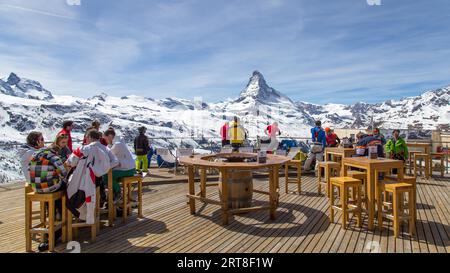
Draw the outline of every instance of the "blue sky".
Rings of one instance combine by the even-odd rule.
[[[0,0],[0,75],[7,76],[12,70],[22,76],[41,81],[46,88],[57,94],[68,94],[86,97],[102,92],[118,96],[134,94],[155,98],[178,97],[190,99],[201,96],[207,101],[218,101],[231,97],[237,97],[247,82],[253,70],[261,71],[270,85],[293,99],[317,103],[353,103],[357,101],[375,102],[420,94],[424,90],[450,85],[450,4],[448,0],[381,0],[382,6],[369,6],[365,0],[184,0],[163,0],[159,1],[141,0],[81,0],[81,5],[68,5],[66,0]]]

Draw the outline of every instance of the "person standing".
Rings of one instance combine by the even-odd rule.
[[[341,141],[337,135],[328,127],[326,129],[325,127],[326,139],[327,147],[338,147]]]
[[[239,147],[243,144],[246,137],[245,129],[242,127],[237,116],[235,116],[233,120],[229,125],[227,130],[228,132],[228,137],[232,146],[234,151],[238,151]]]
[[[227,122],[225,122],[221,128],[220,131],[220,133],[222,141],[222,147],[230,144],[230,142],[228,138],[228,131],[229,123]]]
[[[146,131],[146,127],[139,127],[138,130],[139,134],[134,140],[134,145],[135,153],[137,157],[135,161],[135,165],[136,171],[137,173],[148,172],[148,160],[147,155],[149,151],[150,150],[148,137],[145,135]],[[142,168],[141,166],[142,163]]]
[[[67,147],[69,148],[70,152],[73,152],[72,141],[71,132],[73,128],[73,121],[69,120],[67,120],[63,122],[63,126],[62,130],[57,135],[64,134],[68,136],[68,140]]]
[[[316,161],[315,169],[317,169],[318,162],[323,161],[323,158],[324,150],[326,146],[326,137],[325,132],[321,126],[321,120],[320,122],[319,120],[315,122],[315,127],[311,128],[311,134],[312,144],[310,152],[309,152],[307,160],[305,161],[304,170],[306,171],[310,171],[313,160],[317,160]]]
[[[388,152],[391,159],[401,160],[405,162],[407,160],[408,156],[408,149],[405,140],[401,137],[400,136],[400,130],[397,129],[393,131],[393,135],[391,139],[386,143],[386,152]]]
[[[277,135],[281,135],[281,132],[278,126],[278,124],[279,123],[275,122],[273,124],[268,126],[264,131],[268,136],[270,139],[270,143],[268,147],[268,152],[272,152],[278,148],[279,143],[277,139]]]
[[[21,168],[27,182],[29,183],[30,181],[29,164],[32,157],[34,153],[45,146],[45,144],[43,136],[41,132],[32,131],[28,135],[26,140],[27,144],[23,146],[19,149],[19,153],[21,164]]]

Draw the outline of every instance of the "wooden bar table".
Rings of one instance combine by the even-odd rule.
[[[432,161],[431,157],[432,145],[431,143],[415,142],[407,142],[406,144],[408,148],[415,148],[420,149],[422,150],[424,154],[426,154],[430,156],[430,162],[427,163],[431,166]],[[418,153],[416,152],[409,152],[408,158],[409,168],[410,174],[413,167],[412,165],[412,161],[414,156],[413,153]],[[431,177],[432,171],[428,170],[424,171],[429,173],[425,175],[430,175]]]
[[[325,161],[331,160],[331,155],[334,156],[341,158],[341,163],[343,158],[351,157],[356,154],[356,149],[354,148],[350,148],[332,147],[328,147],[326,148],[325,149]],[[343,166],[342,164],[342,169],[341,174],[343,170]]]
[[[375,209],[375,199],[377,187],[378,179],[375,174],[378,172],[387,172],[397,168],[398,172],[398,177],[401,182],[404,176],[403,161],[399,160],[387,159],[383,158],[375,159],[370,159],[367,157],[352,157],[350,158],[343,158],[343,176],[347,176],[347,171],[348,167],[353,167],[361,169],[366,170],[367,176],[366,183],[368,183],[366,196],[368,205],[368,227],[371,231],[374,227]]]
[[[187,196],[189,200],[190,212],[193,216],[196,212],[195,205],[196,200],[206,203],[218,205],[222,207],[222,221],[224,225],[228,224],[228,219],[230,215],[259,210],[269,210],[271,220],[276,218],[276,210],[278,206],[279,196],[279,170],[282,165],[289,161],[289,157],[268,154],[266,163],[250,162],[224,162],[223,159],[234,157],[242,157],[248,159],[256,159],[257,154],[249,153],[221,153],[223,154],[203,155],[198,155],[187,157],[181,157],[180,162],[188,167],[188,192]],[[230,170],[247,170],[251,171],[260,169],[269,169],[269,192],[252,189],[254,193],[264,194],[269,196],[269,206],[255,206],[243,208],[229,208],[228,199],[228,182],[227,177]],[[218,186],[219,183],[206,185],[206,168],[218,169],[222,177],[220,201],[206,198],[206,188],[210,186]],[[200,188],[200,192],[195,193],[195,181],[194,168],[199,168],[201,171]]]

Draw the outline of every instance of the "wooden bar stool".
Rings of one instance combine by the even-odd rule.
[[[367,192],[367,182],[366,184],[367,177],[367,173],[365,172],[353,170],[351,170],[347,172],[347,176],[357,179],[362,181],[362,191],[361,195],[362,203],[364,203],[366,208],[368,207],[367,202],[366,194]],[[352,192],[352,198],[355,199],[356,199],[356,195],[355,197],[356,192]]]
[[[333,171],[335,171],[336,175],[334,176],[339,176],[341,166],[339,163],[330,161],[323,161],[318,163],[317,175],[318,179],[318,194],[321,195],[321,192],[322,186],[325,186],[326,191],[328,196],[330,196],[330,179],[333,175]],[[323,183],[321,174],[322,169],[324,170],[325,180]]]
[[[389,175],[385,176],[385,182],[398,183],[405,183],[410,184],[413,188],[413,196],[412,200],[413,206],[413,214],[415,221],[417,218],[417,212],[416,208],[417,204],[417,186],[416,177],[410,176],[404,176],[402,181],[399,181],[397,175]],[[388,197],[386,191],[384,195],[384,200],[386,201]]]
[[[123,184],[122,185],[123,195],[122,209],[123,208],[122,218],[123,222],[125,222],[127,217],[127,214],[131,214],[132,206],[131,201],[130,203],[131,197],[131,189],[133,184],[137,184],[138,188],[137,190],[138,192],[138,217],[141,218],[143,217],[142,212],[142,185],[143,179],[142,175],[136,175],[132,177],[123,177],[119,179],[119,183]]]
[[[96,187],[96,197],[95,220],[93,224],[87,224],[86,222],[82,222],[78,221],[74,223],[73,220],[74,216],[69,209],[68,212],[68,226],[67,224],[68,232],[68,240],[71,241],[73,237],[77,237],[78,233],[78,229],[81,228],[89,227],[91,230],[91,242],[95,242],[98,231],[99,233],[100,227],[100,187]]]
[[[408,173],[413,175],[414,167],[414,155],[418,153],[422,153],[419,151],[409,151],[408,154],[408,159],[407,164],[408,162],[407,166],[409,171],[410,172]]]
[[[37,193],[33,191],[30,191],[30,188],[25,188],[25,225],[26,247],[26,252],[31,252],[32,250],[31,243],[33,234],[37,234],[48,235],[49,252],[54,252],[55,242],[55,231],[62,229],[62,242],[66,242],[66,210],[65,205],[66,201],[65,192],[61,191],[52,193]],[[33,213],[32,208],[33,202],[40,202],[40,218],[39,224],[33,226]],[[62,204],[62,209],[61,214],[62,218],[61,221],[57,221],[55,215],[55,201],[61,200]],[[46,208],[46,204],[48,204],[48,212]],[[48,213],[48,219],[47,216],[46,210]]]
[[[289,183],[293,183],[297,184],[298,192],[299,195],[301,192],[301,168],[302,170],[301,160],[291,160],[285,164],[285,189],[286,195],[289,191]],[[296,168],[296,178],[294,179],[289,178],[289,167],[293,167]]]
[[[421,172],[420,173],[421,176],[422,174],[422,169],[424,172],[425,178],[428,179],[429,179],[430,175],[430,169],[431,171],[430,164],[431,158],[429,154],[417,153],[415,153],[414,156],[414,176],[417,177],[417,171]],[[422,161],[425,161],[425,165],[423,168],[422,165]],[[420,165],[417,164],[417,161],[420,161]]]
[[[443,153],[431,153],[430,166],[430,173],[432,176],[432,172],[436,169],[440,171],[441,177],[444,177],[445,166],[444,161],[445,163],[445,154]],[[433,159],[437,159],[440,160],[440,164],[438,168],[434,168],[433,165]]]
[[[383,223],[383,217],[394,221],[394,236],[398,237],[400,230],[400,224],[405,220],[407,220],[409,224],[409,233],[412,237],[415,231],[414,205],[413,189],[413,185],[406,183],[394,183],[384,182],[379,184],[378,191],[378,225],[381,230]],[[382,201],[382,196],[385,191],[389,194],[392,194],[392,213],[388,210],[383,210]],[[404,195],[407,194],[408,196],[408,205],[407,207],[408,213],[405,213]],[[385,204],[391,204],[385,200]]]
[[[334,210],[338,210],[342,211],[342,226],[345,230],[347,227],[347,222],[349,217],[349,213],[357,214],[357,226],[360,227],[362,226],[362,221],[361,192],[361,188],[362,184],[361,180],[350,177],[334,177],[330,179],[330,222],[334,222]],[[349,190],[356,191],[356,198],[354,205],[349,199]],[[335,205],[335,198],[334,189],[336,186],[339,190],[339,194],[340,204]]]

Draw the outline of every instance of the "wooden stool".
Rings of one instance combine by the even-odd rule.
[[[130,215],[131,213],[132,205],[130,201],[131,199],[131,186],[136,183],[137,183],[138,187],[138,217],[142,219],[142,185],[143,179],[142,175],[136,175],[132,177],[123,177],[119,179],[119,183],[123,184],[122,185],[123,195],[123,200],[122,205],[123,211],[122,218],[123,222],[125,222],[127,217],[128,211]]]
[[[413,196],[412,200],[413,206],[413,216],[416,221],[417,217],[417,212],[416,208],[417,204],[417,186],[416,177],[410,176],[404,176],[403,180],[399,182],[397,175],[389,175],[385,176],[385,182],[398,183],[403,183],[410,184],[413,188]],[[388,197],[386,192],[385,191],[384,199],[386,202]]]
[[[62,229],[62,242],[66,242],[66,210],[65,205],[66,201],[65,192],[61,191],[52,193],[38,193],[31,191],[29,187],[25,189],[25,225],[26,247],[26,252],[31,252],[31,245],[32,235],[37,234],[41,234],[43,235],[48,234],[48,243],[50,252],[54,252],[55,242],[55,231]],[[32,208],[33,202],[39,202],[41,207],[40,212],[40,221],[38,225],[32,225],[33,215]],[[62,209],[61,213],[62,218],[61,221],[56,221],[55,212],[55,201],[61,200],[62,204]],[[48,204],[48,220],[47,222],[46,209],[46,204]]]
[[[362,184],[361,180],[350,177],[334,177],[330,179],[330,222],[334,222],[334,210],[338,210],[342,211],[342,226],[345,230],[347,227],[347,222],[349,217],[349,213],[357,214],[357,226],[360,227],[362,226],[362,219],[361,211],[362,213],[361,200],[361,188]],[[335,200],[334,187],[338,187],[340,194],[339,193],[341,205],[335,205],[334,202]],[[349,199],[349,189],[356,192],[356,204],[352,204]]]
[[[414,200],[413,193],[413,185],[406,183],[393,183],[385,182],[379,184],[378,191],[378,225],[381,230],[383,223],[383,216],[389,219],[394,221],[394,236],[398,237],[400,229],[400,225],[403,220],[408,220],[409,224],[409,233],[412,237],[415,231],[414,206],[413,207],[414,202],[411,200]],[[382,204],[382,198],[383,192],[392,193],[392,214],[387,211],[383,211]],[[404,207],[404,194],[408,194],[408,214],[405,214]]]
[[[330,180],[333,170],[336,171],[336,176],[339,176],[341,166],[339,163],[330,161],[323,161],[318,163],[317,178],[318,176],[318,194],[321,195],[321,191],[322,185],[325,186],[328,196],[330,196]],[[322,182],[321,171],[324,168],[325,182]]]
[[[431,154],[430,165],[430,174],[432,175],[433,170],[435,170],[435,168],[433,166],[433,159],[439,159],[440,161],[440,165],[438,169],[440,171],[441,177],[444,177],[445,165],[444,166],[445,158],[445,154],[443,153],[433,153]]]
[[[289,184],[288,186],[289,183],[293,183],[297,184],[298,192],[299,195],[301,192],[301,171],[302,167],[301,164],[301,160],[291,160],[285,164],[285,191],[287,195],[288,191]],[[297,175],[295,179],[290,179],[289,176],[289,168],[290,166],[296,168],[296,171]]]
[[[95,220],[93,224],[88,224],[85,222],[77,222],[73,223],[73,217],[74,217],[70,210],[66,210],[68,211],[68,226],[67,224],[68,232],[68,240],[71,241],[73,237],[73,233],[77,238],[79,228],[83,228],[87,227],[91,228],[91,242],[95,242],[98,231],[99,233],[100,227],[100,187],[96,187]]]
[[[367,174],[366,172],[351,170],[347,172],[347,176],[357,179],[362,181],[363,189],[361,195],[361,197],[362,201],[365,205],[366,210],[368,206],[367,201],[366,195],[367,193],[367,184],[366,182],[367,178]],[[355,199],[356,199],[356,195],[355,197],[356,192],[352,192],[352,198]]]
[[[428,179],[429,179],[430,175],[430,163],[431,159],[430,155],[421,153],[418,153],[414,154],[414,176],[417,177],[417,171],[420,171],[420,175],[422,175],[422,170],[424,170],[425,178]],[[425,161],[425,165],[423,168],[422,165],[422,161]],[[420,165],[417,164],[417,161],[420,160]]]
[[[414,164],[414,155],[418,153],[422,153],[419,151],[409,151],[408,154],[408,159],[407,163],[408,161],[407,167],[408,165],[409,174],[412,174],[413,176]]]

